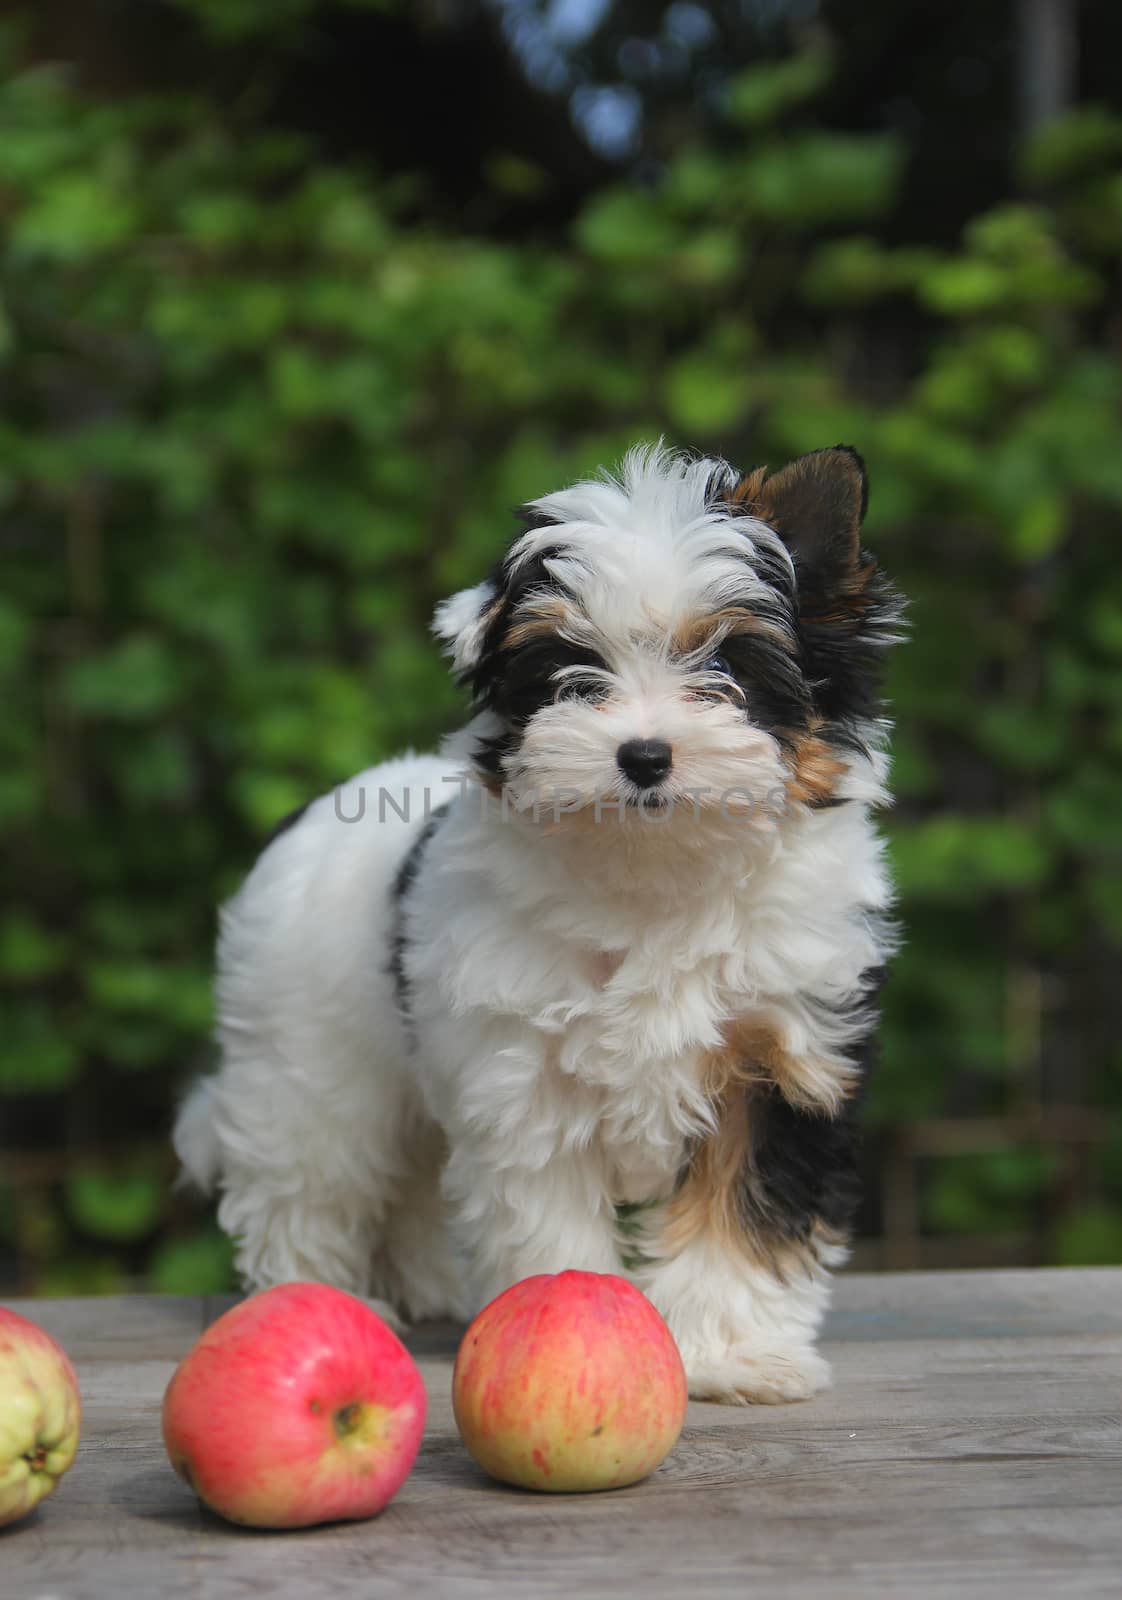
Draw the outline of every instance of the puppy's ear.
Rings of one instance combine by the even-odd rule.
[[[444,644],[452,659],[457,677],[470,677],[479,664],[488,627],[495,615],[500,599],[494,580],[488,579],[473,587],[461,591],[437,605],[433,620],[433,632]]]
[[[854,449],[841,445],[800,457],[772,476],[762,468],[740,480],[730,497],[736,509],[743,509],[775,530],[793,557],[798,589],[799,630],[808,676],[814,681],[816,702],[826,718],[839,726],[857,730],[881,716],[880,681],[883,653],[902,637],[902,599],[879,570],[873,556],[860,547],[860,531],[867,504],[867,485],[863,461]]]
[[[867,478],[861,456],[850,446],[840,445],[801,456],[769,477],[765,467],[741,478],[730,496],[734,505],[757,517],[778,533],[793,557],[801,593],[829,596],[852,588],[860,563],[860,531],[868,500]]]

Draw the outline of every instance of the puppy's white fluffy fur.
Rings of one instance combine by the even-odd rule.
[[[813,1344],[827,1296],[827,1266],[843,1256],[826,1244],[816,1266],[788,1277],[730,1247],[715,1231],[670,1252],[661,1242],[661,1222],[691,1143],[713,1125],[700,1064],[732,1017],[759,1016],[782,1033],[791,1056],[807,1064],[802,1094],[826,1114],[835,1108],[864,974],[882,963],[889,937],[880,916],[891,897],[870,810],[887,799],[880,729],[864,729],[869,753],[848,754],[839,797],[847,802],[819,810],[784,801],[784,770],[777,742],[753,723],[748,705],[698,694],[696,659],[679,659],[670,644],[682,616],[718,613],[754,583],[752,542],[772,560],[787,558],[763,523],[713,510],[712,462],[687,463],[658,452],[630,458],[622,478],[581,484],[538,503],[562,527],[568,554],[550,567],[576,599],[565,627],[585,633],[604,662],[605,695],[543,706],[502,771],[510,803],[501,804],[469,777],[471,742],[494,731],[486,711],[443,756],[407,756],[364,773],[317,801],[264,851],[237,897],[223,910],[216,995],[221,1069],[188,1097],[175,1132],[184,1169],[204,1188],[218,1188],[220,1223],[237,1242],[237,1268],[254,1287],[297,1278],[323,1280],[386,1300],[410,1318],[469,1314],[513,1280],[570,1267],[632,1273],[667,1319],[685,1358],[693,1393],[726,1400],[784,1400],[811,1394],[828,1380]],[[621,740],[659,737],[674,747],[670,797],[680,802],[656,815],[625,806],[632,796],[616,765]],[[444,604],[436,622],[461,669],[469,670],[482,646],[493,587],[482,584]],[[394,882],[428,811],[447,802],[397,914]],[[620,1241],[616,1207],[643,1205],[641,1238]],[[396,940],[408,1001],[403,1017],[390,967]],[[525,534],[517,560],[558,528]],[[714,795],[736,787],[741,804],[715,803]]]

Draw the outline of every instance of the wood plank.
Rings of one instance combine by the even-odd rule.
[[[825,1336],[832,1343],[868,1338],[956,1338],[1119,1331],[1122,1327],[1122,1268],[984,1270],[871,1274],[846,1273],[838,1277]],[[8,1300],[64,1341],[80,1341],[94,1356],[109,1347],[123,1353],[167,1349],[175,1357],[188,1347],[183,1339],[236,1301],[236,1295],[198,1299],[187,1297],[137,1295],[65,1300]],[[454,1349],[456,1331],[448,1325],[428,1324],[411,1332],[410,1347],[422,1351]]]
[[[826,1335],[832,1341],[870,1337],[983,1338],[1037,1334],[1069,1335],[1081,1332],[1116,1332],[1122,1329],[1122,1270],[1115,1268],[982,1270],[873,1274],[844,1274],[838,1279]]]
[[[736,1409],[693,1403],[680,1446],[657,1474],[633,1489],[602,1496],[542,1497],[492,1484],[473,1466],[456,1437],[448,1394],[455,1330],[421,1329],[413,1340],[430,1396],[430,1421],[418,1466],[393,1505],[371,1522],[276,1536],[233,1529],[202,1510],[166,1464],[159,1436],[159,1399],[176,1361],[220,1305],[149,1297],[19,1306],[62,1339],[76,1359],[87,1407],[80,1460],[56,1496],[27,1522],[0,1533],[0,1589],[36,1600],[103,1600],[116,1594],[206,1600],[317,1595],[504,1597],[728,1597],[915,1596],[1116,1596],[1122,1588],[1122,1270],[847,1277],[840,1281],[827,1344],[837,1372],[834,1391],[800,1407]]]

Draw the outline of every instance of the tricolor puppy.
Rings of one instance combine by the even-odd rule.
[[[900,603],[859,541],[867,487],[860,457],[842,446],[741,477],[724,463],[638,449],[620,471],[535,500],[494,575],[439,607],[435,627],[474,698],[474,717],[442,757],[410,756],[371,770],[310,805],[272,840],[223,917],[218,959],[220,1070],[187,1099],[175,1136],[188,1175],[220,1196],[219,1215],[249,1286],[310,1277],[384,1299],[407,1317],[465,1316],[518,1278],[568,1268],[628,1273],[651,1296],[678,1340],[695,1396],[736,1402],[802,1399],[829,1381],[814,1341],[854,1205],[854,1112],[867,1062],[878,976],[891,949],[890,888],[870,813],[887,801],[880,666],[899,631]]]

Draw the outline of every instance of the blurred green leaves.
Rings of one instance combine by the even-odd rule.
[[[1064,118],[1045,124],[1022,151],[1020,165],[1023,178],[1031,185],[1053,185],[1083,178],[1098,179],[1103,173],[1115,170],[1122,159],[1122,117],[1103,106],[1086,104],[1073,108]]]
[[[946,1157],[935,1163],[925,1191],[925,1219],[932,1230],[943,1234],[1008,1233],[1028,1224],[1041,1195],[1055,1176],[1056,1159],[1051,1151],[1037,1147],[1013,1145],[1005,1149]]]
[[[160,1219],[167,1205],[166,1172],[142,1167],[103,1167],[84,1163],[77,1166],[67,1179],[64,1188],[66,1207],[76,1227],[98,1239],[120,1243],[133,1241],[151,1232]]]
[[[733,82],[727,96],[727,109],[731,121],[750,128],[768,127],[785,112],[810,100],[828,85],[831,77],[831,60],[828,52],[820,47],[788,59],[743,71]]]
[[[741,164],[731,195],[732,203],[742,202],[747,216],[794,225],[857,221],[878,213],[889,203],[902,168],[903,153],[898,143],[890,137],[854,136],[805,133],[774,144]]]
[[[151,1257],[148,1275],[150,1286],[156,1292],[201,1295],[217,1294],[229,1290],[233,1281],[233,1250],[230,1240],[215,1226],[183,1231],[157,1247]]]
[[[996,893],[1039,887],[1048,870],[1049,852],[1034,828],[1010,818],[965,817],[942,814],[900,831],[894,839],[893,858],[899,888],[907,897],[922,900],[961,902],[985,901]]]
[[[184,11],[192,14],[220,40],[242,40],[264,32],[273,35],[287,27],[293,27],[312,16],[318,7],[320,0],[172,0]],[[342,0],[343,4],[358,8],[387,9],[395,0]]]

